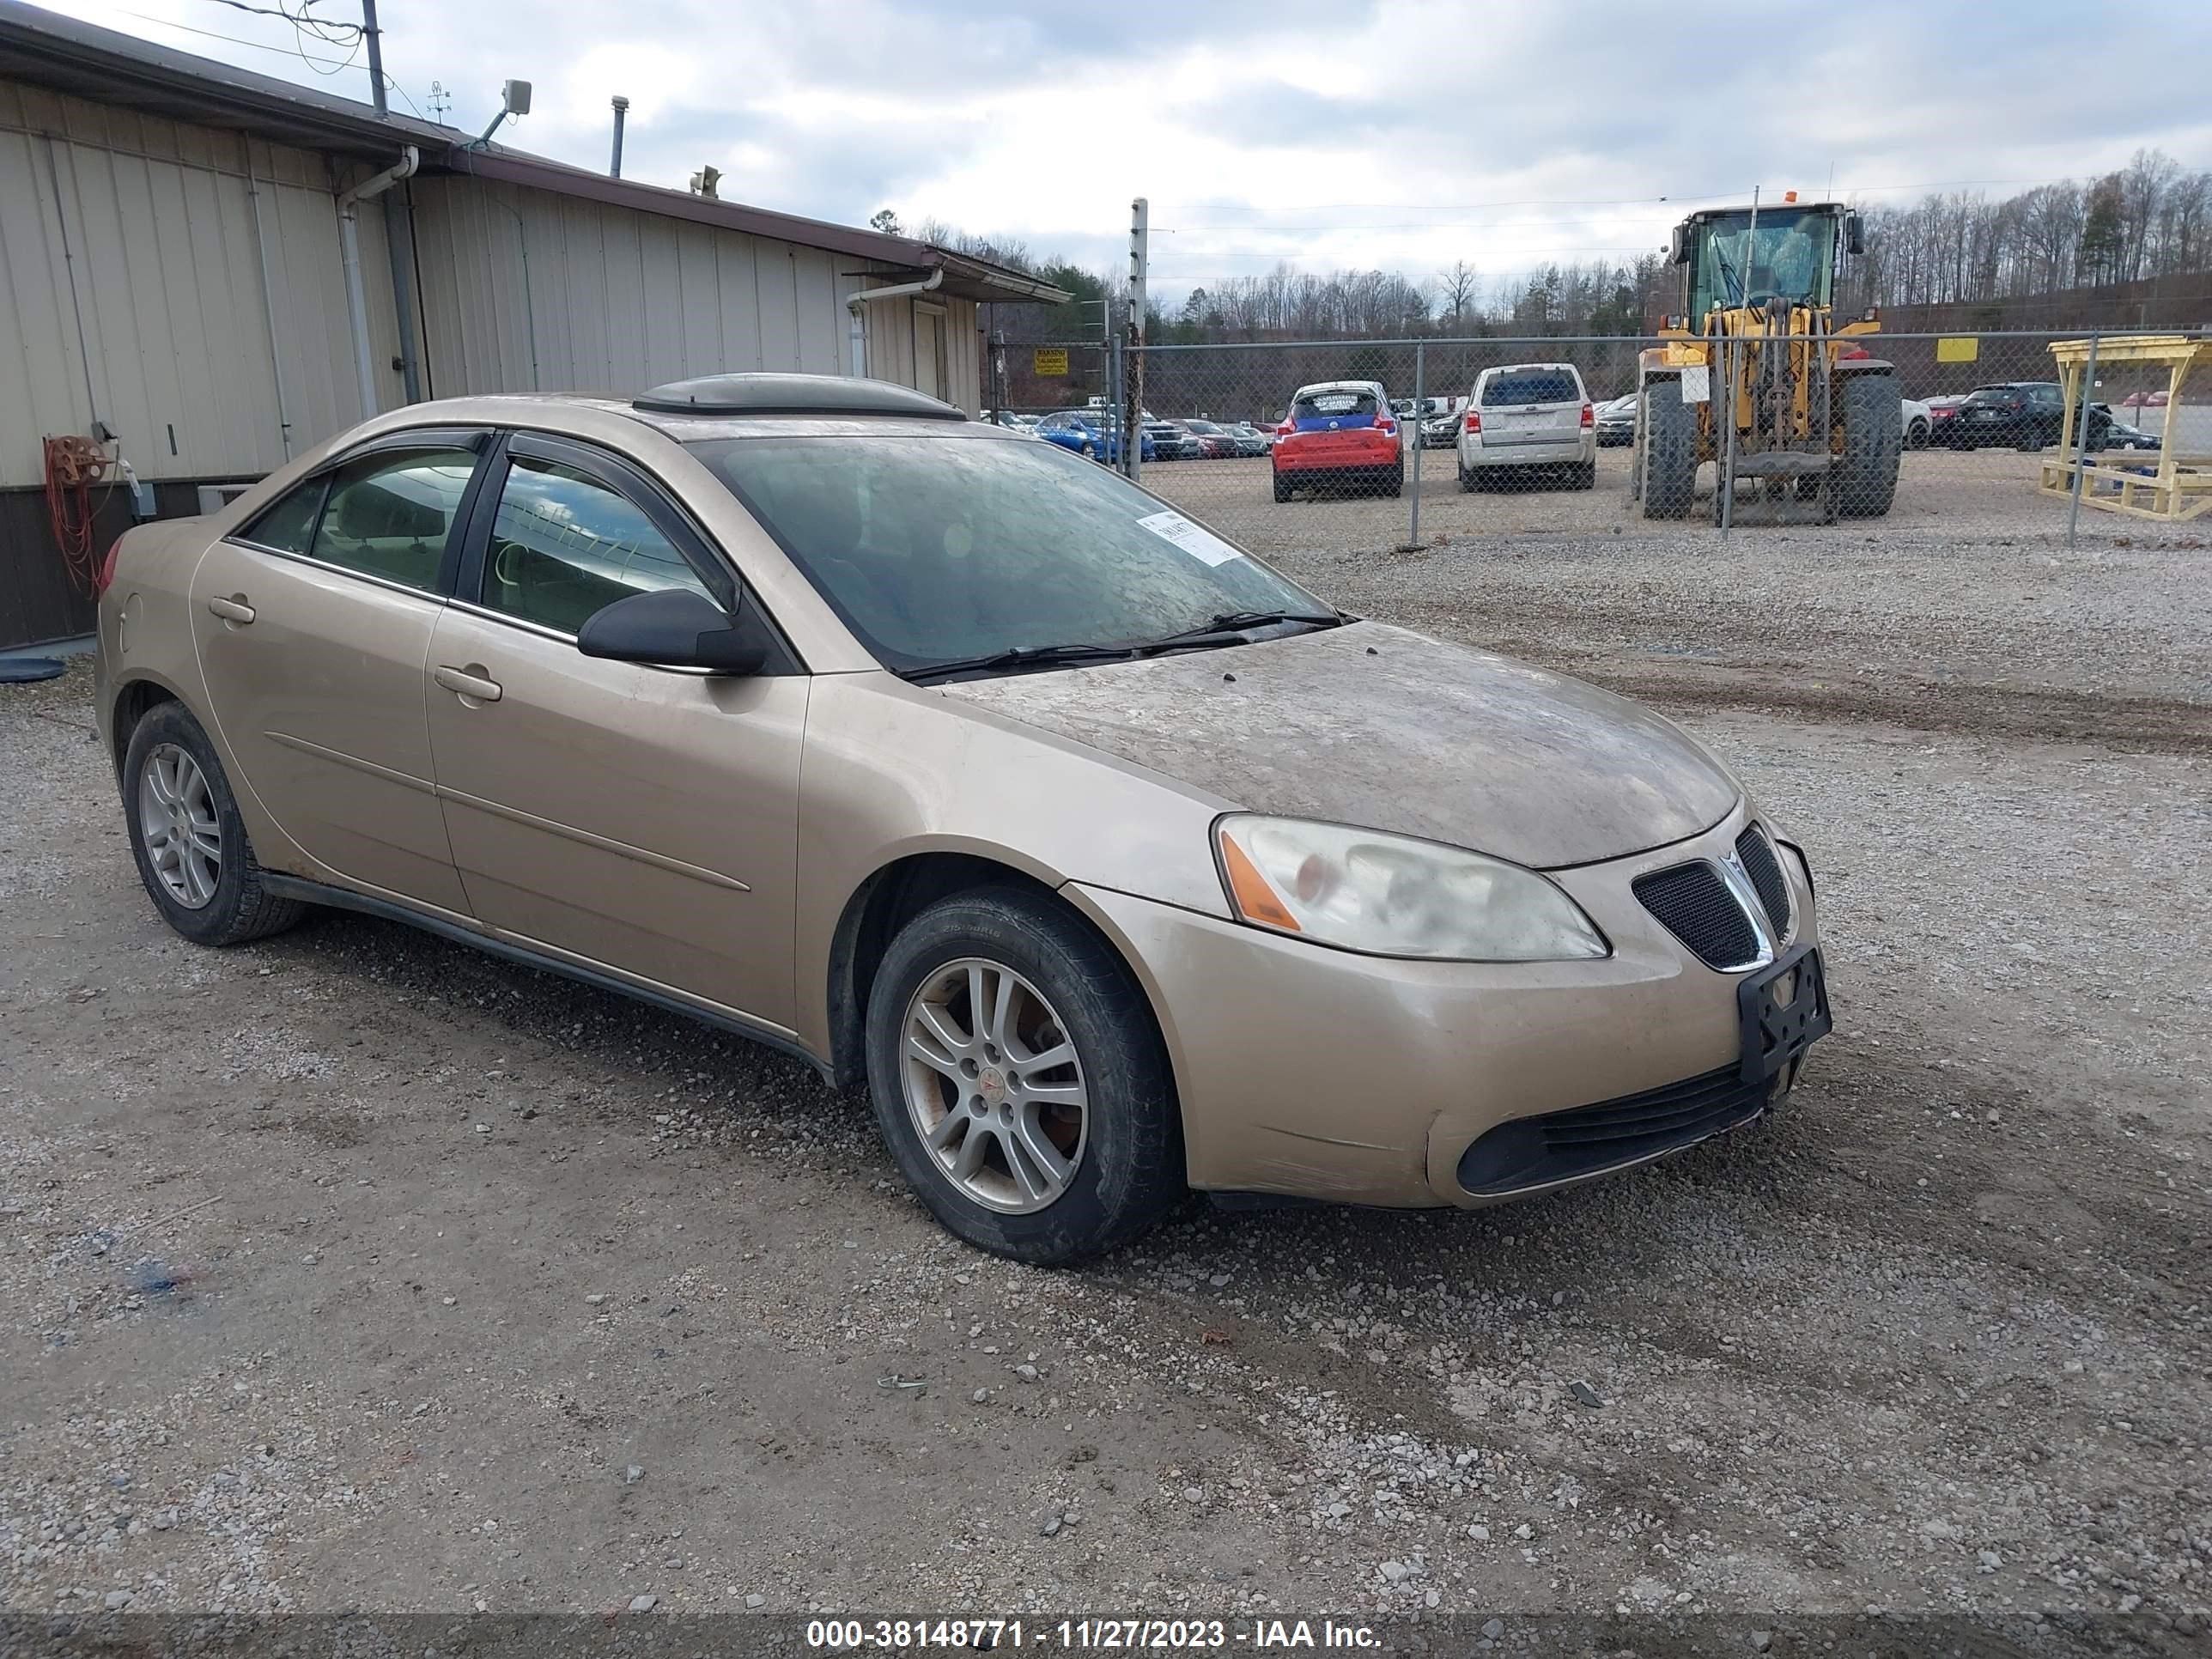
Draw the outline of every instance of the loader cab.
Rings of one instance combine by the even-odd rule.
[[[1681,268],[1684,311],[1694,331],[1712,310],[1780,302],[1824,308],[1832,303],[1839,259],[1861,248],[1860,219],[1856,211],[1832,203],[1802,206],[1785,203],[1754,211],[1750,207],[1698,213],[1674,228],[1669,259]]]

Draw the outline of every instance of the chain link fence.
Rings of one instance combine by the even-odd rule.
[[[2202,330],[1864,335],[1846,337],[1838,356],[1807,337],[1761,338],[1688,365],[1659,337],[1531,337],[1145,347],[1136,466],[1144,486],[1259,552],[1318,547],[1376,550],[1510,534],[1723,533],[1845,521],[1978,538],[2067,532],[2108,511],[2176,522],[2212,507],[2212,342]],[[1068,375],[1051,383],[1016,376],[1006,388],[1010,405],[1041,421],[1042,436],[1126,470],[1115,351],[1094,343],[1067,347]]]

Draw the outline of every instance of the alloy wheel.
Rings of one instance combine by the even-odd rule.
[[[176,744],[162,743],[149,752],[140,776],[137,803],[140,829],[149,860],[169,896],[185,908],[199,909],[212,901],[221,876],[222,853],[220,823],[206,775],[189,752]]]
[[[993,1210],[1017,1214],[1041,1210],[1064,1195],[1084,1156],[1088,1121],[1086,1083],[1073,1043],[1053,1006],[1027,978],[1001,963],[971,957],[947,963],[930,975],[909,1001],[903,1024],[902,1071],[907,1109],[926,1152],[963,1195]]]

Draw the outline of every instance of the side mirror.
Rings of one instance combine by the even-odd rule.
[[[663,666],[700,668],[720,674],[743,676],[758,673],[767,661],[766,644],[757,627],[749,626],[744,614],[734,619],[696,590],[678,588],[637,593],[606,605],[586,620],[576,637],[578,652],[587,657]]]
[[[1678,224],[1670,230],[1668,261],[1669,264],[1680,264],[1685,262],[1686,254],[1685,227]]]
[[[1855,257],[1862,255],[1864,251],[1863,222],[1861,215],[1855,210],[1846,214],[1844,221],[1844,237],[1845,251],[1848,255]]]

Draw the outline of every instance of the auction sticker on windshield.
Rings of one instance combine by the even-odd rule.
[[[1218,566],[1242,556],[1240,551],[1200,525],[1173,511],[1164,511],[1136,520],[1138,525],[1175,544],[1208,566]]]

